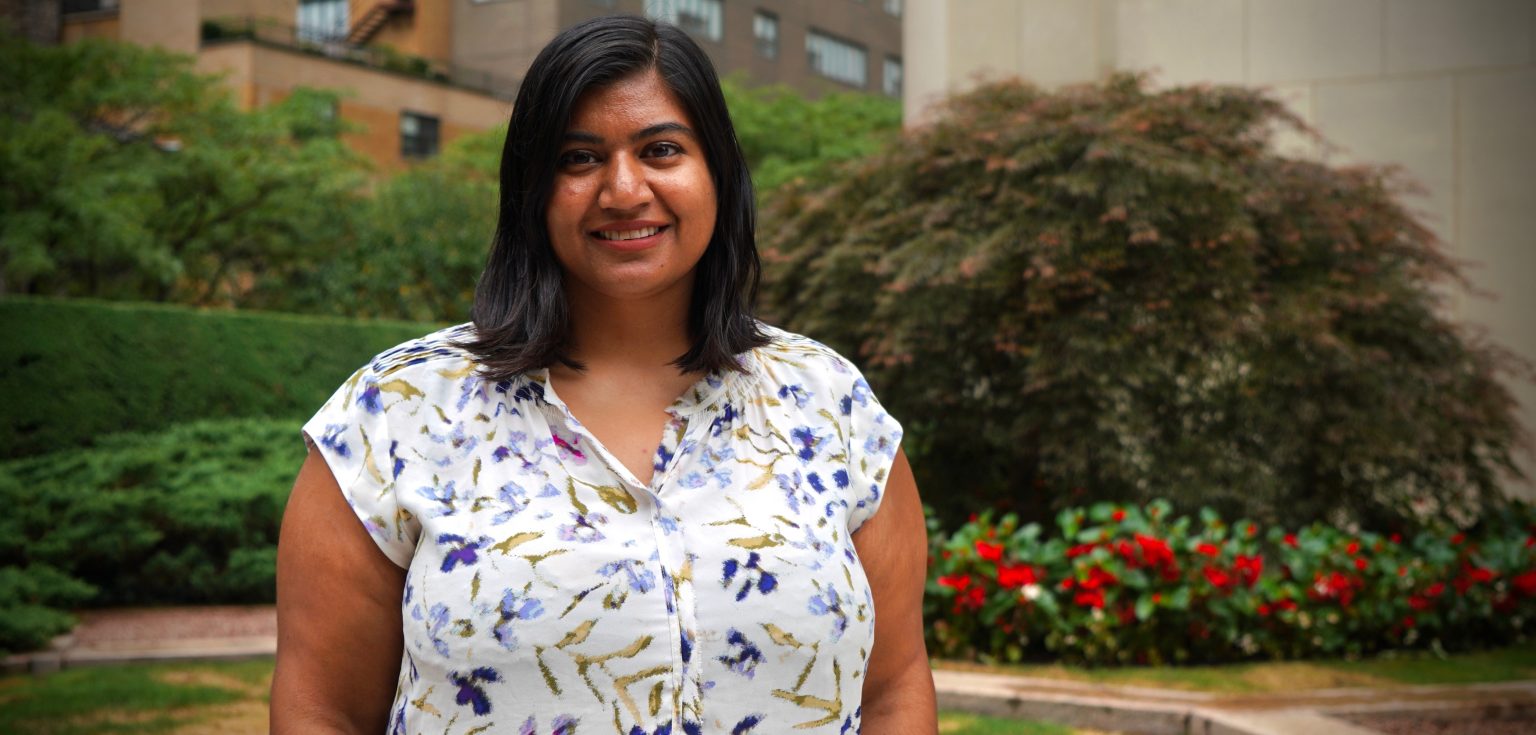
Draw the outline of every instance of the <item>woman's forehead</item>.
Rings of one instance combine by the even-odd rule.
[[[605,138],[616,133],[629,133],[669,122],[676,123],[692,128],[692,121],[677,97],[652,68],[626,77],[604,86],[590,89],[579,98],[572,111],[567,127],[567,132],[586,132]]]

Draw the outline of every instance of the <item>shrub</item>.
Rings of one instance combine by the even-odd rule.
[[[908,425],[906,446],[921,484],[943,499],[935,508],[952,524],[977,505],[1013,509],[1036,521],[1065,505],[1112,499],[1143,502],[1160,493],[1263,521],[1328,519],[1389,528],[1448,513],[1467,523],[1500,494],[1501,473],[1518,474],[1510,455],[1521,439],[1510,393],[1499,379],[1529,375],[1529,366],[1507,351],[1474,341],[1438,314],[1434,284],[1462,282],[1456,266],[1438,250],[1434,236],[1397,204],[1398,177],[1365,167],[1344,169],[1278,157],[1266,144],[1276,126],[1297,125],[1280,104],[1255,92],[1226,87],[1148,92],[1137,78],[1119,76],[1102,84],[1049,94],[1017,82],[994,83],[952,100],[938,121],[825,180],[784,187],[768,204],[760,237],[766,265],[764,315],[854,355],[893,413]]]
[[[108,433],[157,431],[179,422],[199,419],[252,416],[308,417],[352,371],[383,349],[432,330],[432,325],[356,321],[257,313],[210,312],[177,307],[18,298],[0,299],[0,388],[8,403],[0,416],[0,457],[18,457],[85,445]]]
[[[1293,532],[1244,520],[1229,524],[1207,507],[1198,519],[1173,515],[1167,502],[1155,501],[1141,508],[1104,503],[1061,511],[1052,536],[1010,514],[995,520],[985,513],[948,535],[934,531],[925,609],[931,651],[940,656],[997,661],[1044,657],[1085,664],[1205,663],[1266,658],[1356,657],[1385,649],[1427,647],[1439,650],[1505,644],[1526,636],[1536,615],[1536,509],[1523,505],[1488,519],[1471,535],[1445,528],[1406,535],[1343,531],[1316,523]]]
[[[73,616],[57,608],[67,608],[89,600],[96,593],[94,588],[46,564],[34,564],[24,567],[0,566],[0,654],[39,648],[53,637],[69,631],[76,622]]]
[[[0,518],[0,573],[13,576],[16,570],[56,569],[35,586],[42,591],[14,599],[41,606],[83,602],[91,586],[98,591],[88,602],[95,605],[271,602],[274,596],[275,550],[282,510],[304,452],[297,419],[240,419],[186,424],[160,434],[117,435],[103,440],[95,447],[0,463],[0,501],[9,511]],[[90,587],[62,581],[65,575]]]

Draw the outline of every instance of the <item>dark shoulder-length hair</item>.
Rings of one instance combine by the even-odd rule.
[[[673,362],[682,372],[740,370],[736,355],[769,342],[752,314],[761,272],[755,241],[755,206],[750,176],[714,70],[704,51],[677,27],[634,16],[606,16],[583,22],[559,34],[539,53],[521,84],[511,116],[501,160],[499,218],[487,264],[478,284],[473,310],[474,338],[460,344],[474,355],[484,376],[497,381],[559,362],[581,368],[566,352],[571,319],[560,269],[548,237],[546,214],[563,139],[573,107],[583,94],[640,72],[655,70],[680,102],[697,128],[718,199],[714,234],[697,266],[688,323],[692,348]]]

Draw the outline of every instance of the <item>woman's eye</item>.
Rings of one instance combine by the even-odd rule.
[[[560,164],[563,166],[575,166],[592,164],[597,161],[596,157],[591,152],[583,150],[577,150],[564,153],[560,158]]]
[[[656,142],[647,147],[646,151],[646,155],[650,157],[668,157],[680,154],[682,150],[677,144],[669,142]]]

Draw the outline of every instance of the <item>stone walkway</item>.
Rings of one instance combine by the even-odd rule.
[[[1143,687],[1102,685],[984,673],[938,670],[934,673],[941,707],[989,715],[1051,721],[1103,731],[1157,735],[1359,735],[1435,733],[1453,734],[1536,732],[1536,680],[1482,685],[1303,690],[1283,694],[1231,695]],[[0,663],[0,673],[48,672],[70,667],[129,663],[242,659],[272,655],[276,645],[276,618],[273,606],[222,606],[115,610],[84,613],[81,625],[47,651],[9,657]]]

